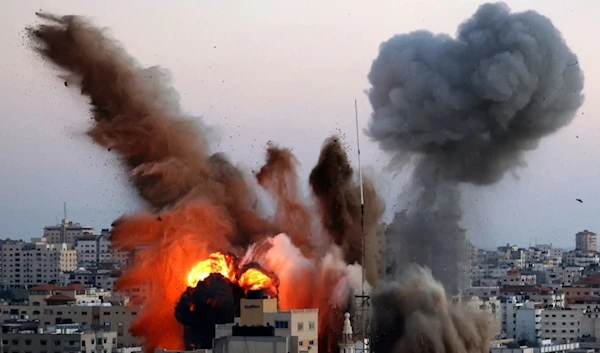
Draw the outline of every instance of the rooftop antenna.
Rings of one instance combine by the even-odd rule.
[[[63,203],[64,219],[67,220],[67,205],[65,200]]]
[[[367,331],[367,315],[366,308],[369,304],[369,297],[365,293],[365,282],[366,274],[365,276],[366,258],[365,244],[364,221],[364,195],[360,151],[360,140],[358,118],[357,100],[355,98],[355,120],[356,126],[358,167],[360,191],[361,211],[361,215],[362,249],[361,293],[359,297],[359,310],[361,318],[362,346],[359,350],[365,353],[369,353],[369,335]]]

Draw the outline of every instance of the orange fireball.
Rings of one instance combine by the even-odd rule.
[[[208,259],[201,261],[194,266],[187,276],[187,285],[191,287],[196,287],[197,283],[206,279],[211,273],[218,273],[233,282],[235,281],[236,270],[233,258],[222,253],[218,252],[210,255]]]
[[[277,288],[279,283],[274,274],[269,274],[257,265],[245,266],[239,269],[237,259],[232,255],[217,252],[211,254],[207,259],[199,262],[189,271],[187,278],[187,286],[194,287],[201,281],[203,281],[212,274],[220,274],[233,283],[235,283],[246,292],[250,290],[264,290],[271,295],[276,296],[278,292]]]

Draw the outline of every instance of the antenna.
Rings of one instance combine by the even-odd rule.
[[[63,203],[64,218],[66,221],[67,217],[67,206],[66,201],[64,202]]]
[[[356,127],[358,167],[359,175],[360,194],[361,206],[361,215],[362,249],[361,293],[360,298],[360,309],[362,336],[362,344],[361,351],[367,353],[369,352],[368,344],[370,344],[368,337],[366,320],[367,320],[366,306],[370,305],[369,302],[369,298],[365,293],[365,288],[366,256],[365,245],[366,247],[364,227],[364,196],[362,172],[360,154],[360,140],[358,118],[357,100],[355,98],[355,119]]]

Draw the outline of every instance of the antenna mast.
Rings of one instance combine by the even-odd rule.
[[[365,240],[364,223],[364,196],[360,149],[360,140],[358,118],[357,100],[355,98],[355,120],[356,126],[358,167],[360,191],[361,209],[361,216],[362,248],[361,295],[354,298],[358,300],[359,309],[358,311],[360,316],[362,341],[361,346],[357,351],[367,353],[371,350],[369,348],[370,342],[367,322],[369,314],[366,309],[370,306],[370,300],[369,296],[365,294],[366,264],[366,253],[365,248],[366,244]]]
[[[66,201],[64,202],[63,203],[64,219],[67,220],[67,208]]]

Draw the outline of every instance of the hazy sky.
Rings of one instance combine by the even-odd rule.
[[[380,43],[395,34],[421,29],[454,34],[459,23],[472,15],[481,1],[301,1],[140,1],[15,1],[2,1],[0,28],[0,110],[2,117],[0,132],[0,237],[27,238],[40,235],[44,225],[53,224],[62,219],[62,202],[67,201],[69,219],[104,229],[122,213],[134,211],[140,207],[113,155],[90,142],[84,134],[90,123],[86,100],[73,88],[66,88],[53,69],[34,56],[23,36],[23,29],[36,21],[34,11],[85,15],[106,28],[144,65],[161,65],[171,70],[185,110],[216,127],[215,150],[227,152],[233,160],[250,169],[261,165],[265,144],[270,140],[292,148],[302,164],[304,180],[317,158],[323,139],[339,130],[345,135],[355,161],[354,99],[358,98],[360,126],[365,127],[371,111],[364,90],[368,88],[367,75]],[[476,243],[489,247],[505,243],[551,242],[559,246],[574,246],[574,233],[584,229],[600,231],[600,164],[597,155],[600,148],[599,105],[594,97],[600,92],[600,69],[594,64],[600,56],[600,42],[595,38],[599,28],[594,18],[600,9],[600,2],[592,1],[505,1],[516,11],[533,9],[549,17],[562,32],[569,46],[577,53],[586,77],[586,102],[571,125],[543,141],[538,150],[527,155],[528,165],[498,184],[484,189],[468,187],[463,199],[466,215],[463,223]],[[384,170],[387,157],[361,133],[363,164],[373,168],[386,198],[388,218],[402,201],[398,198],[407,176],[392,176]]]

